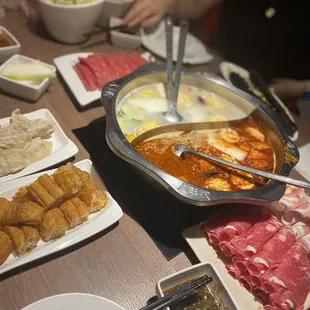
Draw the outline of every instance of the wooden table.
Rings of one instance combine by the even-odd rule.
[[[146,232],[132,219],[125,213],[118,226],[107,234],[78,247],[68,251],[62,256],[57,255],[37,263],[33,266],[22,268],[18,274],[10,274],[0,279],[0,310],[17,310],[35,301],[52,295],[71,292],[83,292],[103,296],[114,301],[127,309],[137,309],[143,306],[150,297],[154,295],[155,283],[161,278],[197,262],[194,257],[192,261],[183,253],[168,262]],[[59,80],[54,79],[48,91],[35,103],[26,103],[21,100],[0,94],[0,118],[9,116],[14,109],[19,108],[24,114],[42,108],[48,108],[56,118],[68,136],[80,147],[75,162],[90,157],[70,129],[81,127],[104,114],[103,107],[94,108],[84,112],[79,112],[70,99]],[[11,12],[2,19],[2,25],[8,28],[18,39],[22,45],[21,54],[41,60],[48,63],[52,63],[53,58],[62,55],[81,51],[79,46],[68,46],[60,44],[50,39],[40,26],[29,24],[23,14],[18,12]],[[113,53],[123,51],[106,44],[93,49],[90,51]],[[217,71],[217,60],[205,68]],[[307,133],[310,129],[304,124],[300,124],[302,132]],[[300,143],[304,144],[309,138],[301,138]],[[101,39],[97,37],[91,40],[95,41]],[[96,181],[101,182],[98,176]]]
[[[27,268],[18,274],[3,279],[0,283],[0,310],[17,310],[37,300],[56,294],[72,292],[83,292],[103,296],[118,303],[127,309],[136,309],[143,306],[150,297],[154,295],[155,283],[161,278],[191,265],[189,259],[183,254],[168,262],[146,232],[125,213],[118,226],[106,235],[60,257],[56,255],[55,259],[44,263],[38,263],[31,269]],[[79,149],[75,162],[90,157],[70,129],[82,127],[105,113],[103,107],[94,108],[80,113],[72,103],[67,93],[58,79],[54,79],[48,91],[35,103],[26,103],[22,100],[0,94],[0,118],[9,116],[14,109],[19,108],[24,114],[42,108],[48,108],[60,124],[65,132],[77,145]],[[18,12],[11,12],[2,21],[2,25],[10,30],[18,39],[22,45],[21,54],[52,64],[53,58],[62,55],[82,51],[78,46],[66,46],[53,41],[42,31],[37,32],[38,27],[29,26],[23,14]],[[96,47],[93,51],[112,53],[123,51],[107,44]],[[97,36],[93,41],[103,39]]]

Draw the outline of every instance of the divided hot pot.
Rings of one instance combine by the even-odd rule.
[[[101,100],[105,108],[107,125],[106,132],[106,138],[110,148],[115,154],[135,167],[146,177],[151,180],[155,188],[159,184],[177,198],[189,204],[196,206],[208,206],[226,203],[248,203],[260,205],[269,205],[279,200],[284,194],[286,185],[275,181],[270,181],[265,185],[251,190],[229,191],[212,190],[185,182],[163,171],[143,157],[132,145],[121,130],[117,118],[118,107],[124,97],[138,88],[149,84],[160,83],[166,83],[167,75],[165,66],[150,64],[142,67],[133,73],[121,79],[109,83],[103,88]],[[298,161],[299,157],[298,149],[276,123],[273,110],[259,100],[233,87],[214,74],[183,70],[181,84],[187,85],[207,90],[232,102],[247,114],[251,114],[252,119],[259,124],[271,143],[275,156],[274,172],[282,175],[288,176]]]

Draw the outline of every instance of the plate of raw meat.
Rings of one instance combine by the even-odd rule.
[[[271,208],[265,208],[246,205],[240,205],[233,208],[223,208],[202,223],[188,229],[183,232],[184,237],[200,261],[209,261],[215,264],[219,273],[236,302],[240,310],[283,309],[308,309],[310,302],[310,266],[309,262],[310,244],[310,228],[309,224],[310,210],[310,198],[302,189],[288,186],[285,196]]]
[[[93,53],[76,53],[74,54],[65,55],[54,59],[54,63],[60,73],[81,107],[84,107],[99,99],[100,99],[102,87],[107,83],[125,76],[131,73],[141,66],[148,62],[138,53],[124,54],[117,54],[113,55]]]

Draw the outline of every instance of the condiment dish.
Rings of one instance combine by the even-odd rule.
[[[156,286],[156,291],[157,295],[163,297],[166,291],[183,283],[193,280],[202,276],[207,275],[213,278],[213,282],[209,285],[211,289],[214,293],[214,297],[224,306],[231,310],[235,310],[239,309],[224,282],[218,273],[215,267],[209,262],[205,262],[190,267],[182,270],[178,272],[164,278],[159,281]],[[212,289],[213,285],[213,291]]]
[[[45,78],[39,85],[34,85],[21,81],[10,79],[1,75],[1,73],[6,66],[11,63],[31,63],[37,60],[27,57],[18,54],[13,56],[0,66],[0,89],[5,92],[32,102],[37,101],[40,96],[45,92],[48,87],[50,83],[50,78]],[[45,63],[41,63],[50,68],[55,72],[56,68],[55,67]]]
[[[10,43],[12,45],[1,47],[0,48],[0,63],[2,63],[4,62],[12,56],[19,53],[21,46],[19,42],[12,33],[8,31],[5,27],[1,26],[0,27],[0,35],[4,36]]]
[[[142,40],[140,34],[130,34],[115,30],[111,30],[111,43],[116,46],[129,49],[136,49],[141,46]],[[113,17],[110,20],[109,25],[110,27],[115,26],[121,25],[123,23],[122,19]]]

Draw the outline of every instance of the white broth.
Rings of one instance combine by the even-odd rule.
[[[117,118],[122,131],[127,137],[130,142],[137,136],[148,130],[168,124],[162,116],[162,113],[168,110],[168,103],[165,86],[161,83],[155,83],[135,89],[125,96],[118,106],[117,111]],[[181,85],[178,100],[178,111],[183,118],[182,122],[209,122],[239,119],[246,116],[244,111],[231,102],[213,93],[207,91],[203,89],[187,85]]]

